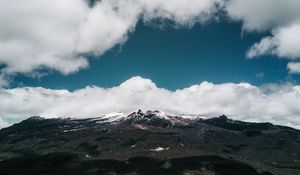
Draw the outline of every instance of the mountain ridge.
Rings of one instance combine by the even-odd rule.
[[[126,161],[137,158],[147,162],[156,162],[152,168],[156,167],[157,172],[173,171],[173,167],[165,169],[159,168],[163,165],[158,162],[182,162],[195,160],[198,164],[193,167],[196,172],[209,175],[208,171],[217,174],[226,174],[230,171],[219,171],[218,166],[230,165],[243,167],[241,171],[235,172],[241,174],[247,174],[248,170],[254,174],[272,174],[277,175],[300,174],[300,131],[289,127],[274,125],[270,123],[255,123],[233,120],[224,115],[216,117],[205,119],[199,117],[185,118],[178,116],[172,116],[159,111],[150,111],[144,112],[140,110],[125,116],[120,113],[112,113],[101,117],[81,119],[67,118],[44,118],[36,116],[23,121],[10,127],[1,129],[0,134],[0,165],[9,172],[13,169],[5,163],[20,164],[25,161],[40,161],[45,162],[45,168],[49,168],[47,162],[53,159],[67,159],[62,166],[71,166],[75,163],[78,167],[88,164],[87,166],[100,172],[98,164],[107,164],[105,160],[109,160],[113,164],[118,164],[122,167],[126,167]],[[142,165],[132,162],[131,169],[133,173],[144,174],[135,169]],[[106,175],[112,170],[109,165],[102,167]],[[187,165],[181,170],[183,175],[191,167]],[[115,174],[125,174],[125,168],[123,173],[115,170]],[[247,166],[254,168],[250,171]],[[209,161],[203,164],[203,160]],[[208,167],[203,165],[212,165]]]
[[[22,121],[24,121],[34,119],[40,120],[45,119],[57,119],[77,121],[82,121],[86,120],[97,121],[97,123],[101,124],[108,123],[115,123],[122,122],[130,120],[142,120],[143,115],[147,117],[143,119],[151,119],[151,117],[163,119],[168,120],[175,120],[180,121],[178,120],[189,122],[195,122],[200,120],[203,121],[218,121],[223,120],[223,122],[242,123],[247,124],[245,123],[252,124],[260,124],[271,125],[290,128],[297,130],[299,130],[299,129],[288,126],[283,125],[273,124],[269,122],[253,122],[255,121],[249,122],[245,122],[240,120],[236,120],[231,118],[226,115],[225,114],[213,117],[202,117],[204,116],[193,114],[195,115],[181,115],[167,114],[164,112],[157,110],[148,110],[145,112],[141,111],[143,110],[138,110],[137,112],[133,112],[128,114],[120,112],[116,112],[108,113],[99,117],[74,118],[72,117],[54,117],[48,118],[40,116],[33,116],[28,118]]]

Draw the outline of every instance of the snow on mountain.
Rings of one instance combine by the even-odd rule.
[[[123,113],[110,113],[98,118],[92,120],[97,120],[97,123],[112,123],[123,122],[127,122],[135,124],[147,124],[160,125],[165,126],[178,124],[182,125],[186,125],[195,120],[200,118],[194,117],[185,117],[169,115],[161,111],[156,110],[150,111],[152,110],[149,110],[144,113],[143,111],[139,110],[136,112],[131,113],[127,116]]]
[[[112,123],[121,121],[125,119],[126,115],[124,113],[118,112],[111,112],[113,113],[109,113],[97,118],[93,118],[89,120],[94,121],[96,121],[96,123]]]

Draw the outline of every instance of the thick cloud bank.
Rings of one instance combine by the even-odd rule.
[[[140,109],[144,110],[153,109],[161,110],[173,114],[198,114],[204,116],[215,116],[225,114],[237,119],[249,121],[270,122],[300,128],[300,86],[286,85],[271,85],[263,87],[256,87],[246,83],[236,84],[232,83],[220,84],[214,84],[206,82],[183,89],[172,91],[157,87],[151,80],[138,77],[133,77],[120,85],[112,88],[88,87],[71,92],[67,90],[54,90],[42,88],[32,88],[28,87],[11,89],[0,89],[0,125],[3,127],[7,125],[34,115],[39,115],[47,117],[91,117],[100,116],[107,113],[118,111],[128,113]]]

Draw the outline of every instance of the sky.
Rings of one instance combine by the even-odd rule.
[[[299,84],[300,72],[300,2],[296,0],[208,0],[105,0],[89,3],[85,0],[29,0],[25,2],[0,0],[0,127],[5,127],[34,115],[49,117],[94,117],[117,111],[129,113],[139,109],[148,110],[158,109],[175,115],[184,114],[197,114],[207,117],[212,117],[223,114],[239,120],[262,122],[268,122],[300,128],[300,88]]]
[[[199,24],[189,28],[182,28],[176,29],[170,26],[160,29],[150,24],[139,23],[124,45],[114,47],[103,55],[96,57],[92,55],[90,67],[68,76],[64,76],[57,72],[53,72],[41,78],[34,78],[23,75],[16,76],[11,87],[26,86],[39,86],[57,89],[66,89],[73,90],[90,85],[105,87],[117,86],[124,81],[134,76],[140,76],[151,79],[160,86],[172,90],[180,89],[204,81],[209,81],[215,83],[238,82],[248,82],[255,85],[259,85],[267,83],[281,83],[287,80],[298,81],[299,75],[289,74],[286,68],[288,61],[276,58],[276,56],[263,56],[258,59],[246,59],[245,51],[255,42],[259,41],[260,37],[266,36],[266,33],[260,34],[247,34],[241,37],[241,23],[221,22],[203,25]]]

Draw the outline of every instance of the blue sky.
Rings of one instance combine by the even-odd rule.
[[[148,110],[161,110],[174,115],[192,114],[209,117],[225,114],[234,119],[249,121],[268,122],[300,128],[300,12],[300,0],[127,0],[103,0],[95,2],[92,6],[85,0],[56,0],[46,1],[28,0],[24,1],[10,0],[0,2],[0,128],[7,126],[31,116],[58,117],[93,117],[112,112],[130,113],[139,109]]]
[[[226,21],[224,22],[214,22],[202,25],[198,24],[189,28],[177,28],[170,26],[159,28],[151,24],[139,23],[134,32],[129,35],[128,41],[121,45],[116,46],[101,56],[96,57],[91,54],[91,62],[89,68],[81,70],[77,73],[66,76],[56,72],[51,72],[40,78],[32,78],[22,75],[16,77],[14,82],[13,87],[22,86],[38,86],[56,89],[67,89],[72,90],[81,88],[90,85],[95,85],[103,87],[109,87],[116,86],[133,76],[140,76],[151,79],[159,86],[164,88],[173,90],[183,88],[206,81],[217,83],[235,82],[233,83],[246,82],[256,85],[260,85],[268,83],[272,83],[297,82],[299,76],[295,75],[290,75],[286,69],[287,61],[284,59],[279,59],[275,56],[263,56],[251,59],[246,59],[246,52],[253,44],[270,33],[248,33],[241,35],[242,23]]]

